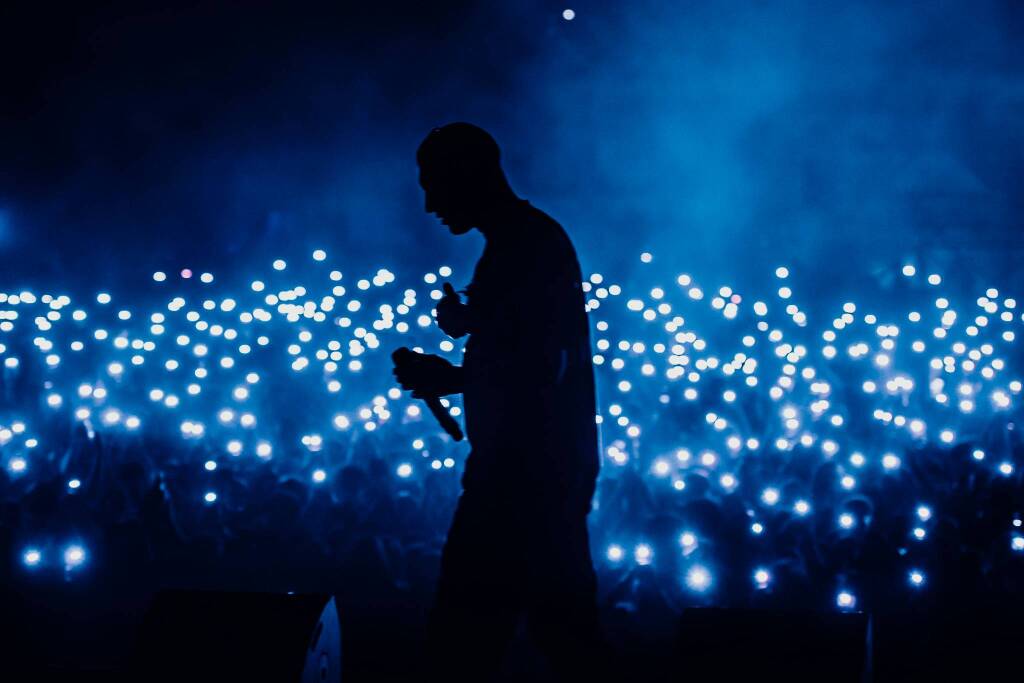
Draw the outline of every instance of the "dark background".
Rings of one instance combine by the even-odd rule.
[[[413,151],[431,126],[468,119],[491,130],[501,144],[513,188],[562,222],[575,238],[585,270],[632,268],[640,251],[654,251],[656,266],[689,269],[733,283],[768,276],[778,261],[852,287],[884,266],[908,260],[976,278],[1015,277],[1024,172],[1023,6],[1014,2],[561,3],[525,0],[515,2],[339,3],[323,6],[259,2],[147,3],[6,4],[0,12],[0,254],[6,284],[134,284],[152,269],[218,269],[322,247],[349,260],[400,269],[445,259],[466,267],[477,256],[422,212]],[[566,5],[577,12],[572,22],[561,18]]]

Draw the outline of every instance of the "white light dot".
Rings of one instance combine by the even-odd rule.
[[[695,565],[687,571],[685,581],[686,585],[692,590],[699,592],[704,592],[709,588],[712,581],[711,575],[707,568],[701,565]]]

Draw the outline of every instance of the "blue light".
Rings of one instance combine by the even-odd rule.
[[[28,548],[23,552],[22,557],[23,564],[27,567],[33,568],[39,565],[42,559],[41,551],[35,548]]]
[[[753,578],[755,584],[758,589],[763,589],[767,587],[771,580],[771,574],[766,568],[759,568],[754,571]]]
[[[642,565],[650,564],[653,557],[653,551],[649,545],[642,543],[636,546],[634,552],[634,558],[637,564]]]
[[[798,304],[799,291],[786,279],[785,298],[743,296],[731,286],[679,275],[678,289],[631,273],[617,285],[610,274],[584,277],[590,313],[596,316],[596,378],[608,395],[635,399],[598,407],[595,416],[609,461],[602,483],[616,484],[638,475],[638,487],[650,487],[652,518],[701,498],[720,508],[736,504],[756,540],[757,564],[721,568],[751,592],[773,586],[780,534],[817,512],[846,549],[862,551],[865,541],[857,527],[896,523],[879,531],[891,539],[909,531],[910,539],[886,552],[916,562],[937,520],[962,515],[944,482],[918,481],[916,469],[901,466],[919,448],[961,446],[982,479],[1017,476],[1012,450],[973,429],[974,421],[995,417],[1008,429],[1010,414],[996,412],[1021,393],[1018,341],[1003,334],[1024,320],[992,296],[978,303],[988,320],[955,311],[962,293],[933,290],[909,309],[894,308],[895,300],[848,301],[825,320],[811,320]],[[420,497],[425,484],[439,484],[443,503],[459,488],[455,471],[467,453],[449,441],[418,402],[392,384],[382,352],[402,335],[420,353],[438,349],[454,358],[464,349],[438,332],[432,307],[441,296],[438,270],[393,288],[391,271],[359,264],[341,287],[342,273],[316,264],[327,257],[319,250],[274,273],[266,254],[258,271],[220,275],[163,264],[167,274],[183,272],[182,297],[170,291],[157,309],[127,298],[105,309],[88,296],[64,297],[41,295],[41,305],[30,310],[33,293],[0,293],[0,371],[21,381],[42,378],[23,401],[0,412],[1,461],[19,491],[37,483],[26,478],[50,476],[50,455],[64,438],[47,432],[66,409],[76,430],[115,448],[144,444],[169,422],[181,425],[182,452],[167,451],[197,481],[236,491],[227,502],[244,509],[250,477],[299,478],[308,491],[325,482],[348,445],[371,434],[387,473],[385,495]],[[742,525],[707,525],[684,514],[677,547],[656,565],[689,590],[706,590],[711,583],[707,552],[744,542]],[[663,546],[637,541],[663,537],[642,518],[612,519],[628,487],[609,487],[611,494],[594,499],[596,531],[630,541],[606,546],[605,571],[626,571],[650,563]],[[647,402],[694,411],[701,429],[679,433],[677,442],[658,442],[653,423],[673,414],[640,410]],[[344,399],[335,410],[312,416],[299,435],[281,429],[284,419],[326,397]],[[206,504],[219,503],[217,492],[197,490],[178,501],[188,519]],[[922,563],[917,570],[904,566],[879,582],[928,586]],[[1012,513],[1009,531],[1012,560],[1024,551],[1021,521]],[[844,590],[834,598],[843,609],[876,607]],[[84,487],[74,464],[61,471],[69,493]],[[59,564],[61,549],[40,545],[47,564]],[[768,405],[766,430],[747,410]],[[287,376],[290,392],[278,392],[266,379]],[[176,472],[155,458],[147,475]],[[457,398],[443,402],[455,418],[465,409]],[[848,490],[875,515],[855,511]],[[232,290],[226,283],[244,274],[245,287]],[[76,341],[89,352],[64,357]],[[933,320],[929,311],[939,294],[943,303]],[[847,588],[834,576],[825,592]],[[906,362],[912,347],[914,362],[924,361],[923,372]],[[887,488],[904,475],[910,488]],[[974,435],[989,453],[964,442]],[[715,325],[739,312],[733,327]],[[789,466],[803,457],[813,468]],[[29,425],[42,412],[47,423]],[[819,483],[810,470],[828,473]],[[998,485],[1018,487],[1016,478]]]
[[[708,590],[712,582],[712,576],[709,570],[705,567],[699,564],[691,567],[686,573],[685,582],[690,589],[696,592],[702,593]]]
[[[70,570],[80,566],[86,561],[86,553],[84,548],[79,545],[75,544],[67,547],[64,552],[64,561],[66,569]]]
[[[854,609],[856,603],[856,598],[853,593],[847,590],[841,590],[836,597],[836,603],[838,607],[844,610]]]

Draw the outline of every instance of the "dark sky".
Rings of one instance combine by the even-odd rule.
[[[1019,3],[973,2],[579,2],[336,3],[323,6],[263,3],[106,4],[102,8],[5,5],[0,18],[3,95],[0,105],[0,255],[10,278],[131,282],[155,268],[220,268],[233,259],[249,263],[322,246],[350,262],[371,265],[471,264],[480,240],[458,242],[423,213],[414,164],[415,147],[430,127],[452,120],[471,120],[491,130],[502,146],[512,186],[563,223],[576,240],[585,269],[635,267],[638,253],[649,248],[664,267],[737,279],[784,261],[813,273],[842,259],[851,280],[907,258],[956,270],[987,268],[1008,274],[1021,254],[1020,217],[1024,208],[1024,23]],[[577,12],[573,22],[561,18],[567,5]]]

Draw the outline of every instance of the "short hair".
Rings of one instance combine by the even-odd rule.
[[[500,169],[500,148],[492,136],[480,127],[466,122],[454,122],[432,129],[424,139],[417,150],[417,162],[420,166],[445,167],[450,169],[495,171]]]

